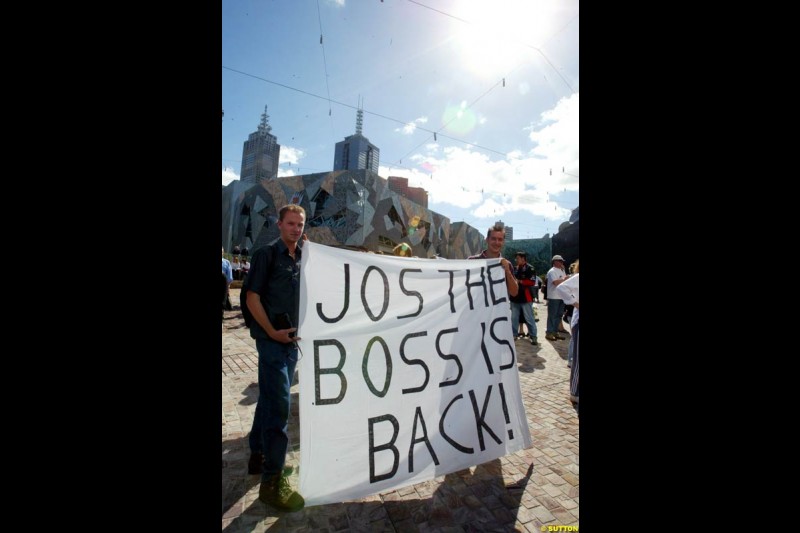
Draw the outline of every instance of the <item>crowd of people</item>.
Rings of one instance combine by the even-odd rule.
[[[223,289],[223,310],[230,309],[229,288],[234,279],[243,280],[242,291],[250,316],[250,336],[255,339],[258,356],[258,375],[259,393],[249,438],[250,456],[248,467],[249,474],[262,476],[258,499],[281,510],[296,511],[304,508],[305,500],[291,486],[288,478],[292,471],[285,466],[289,442],[288,429],[291,396],[290,389],[298,358],[297,327],[299,316],[299,278],[306,217],[305,209],[297,205],[291,204],[280,209],[278,224],[280,237],[267,245],[257,249],[249,263],[246,248],[233,247],[233,261],[226,260],[224,249],[222,263]],[[503,269],[510,302],[512,335],[516,342],[527,337],[532,345],[538,345],[538,333],[535,303],[539,303],[539,288],[547,302],[548,313],[545,339],[552,341],[564,340],[562,320],[566,304],[575,307],[570,322],[571,331],[567,365],[571,368],[569,391],[571,401],[578,403],[579,327],[578,262],[573,263],[568,276],[564,270],[564,258],[555,254],[544,280],[540,280],[529,263],[525,252],[516,252],[514,265],[502,256],[506,230],[501,222],[488,229],[486,236],[487,248],[467,259],[473,260],[499,258]],[[402,243],[393,249],[394,256],[413,257],[411,247]],[[523,323],[527,328],[527,334],[523,334]]]

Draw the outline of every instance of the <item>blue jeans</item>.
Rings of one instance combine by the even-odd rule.
[[[270,477],[283,471],[289,442],[288,429],[291,395],[291,383],[297,362],[298,349],[292,344],[285,344],[263,339],[256,339],[256,345],[259,356],[258,367],[259,394],[249,439],[251,453],[264,453],[264,460],[262,482]]]
[[[579,328],[579,321],[572,329],[570,345],[573,349],[572,365],[570,375],[570,395],[579,396]]]
[[[532,338],[538,337],[537,328],[533,314],[531,303],[519,303],[511,302],[511,310],[512,334],[515,338],[518,334],[519,328],[519,320],[520,310],[522,310],[522,314],[524,319],[528,325],[529,329],[529,333]]]
[[[565,306],[562,299],[548,299],[547,308],[548,312],[546,332],[548,334],[556,334],[558,331],[558,325],[563,316],[565,310]]]

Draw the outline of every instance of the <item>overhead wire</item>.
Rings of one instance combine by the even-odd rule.
[[[325,75],[325,81],[327,94],[328,98],[329,108],[329,113],[331,128],[331,133],[333,138],[335,136],[334,131],[332,115],[332,111],[330,103],[329,76],[328,76],[326,55],[325,50],[325,46],[323,40],[323,33],[321,19],[321,13],[319,5],[319,0],[317,0],[318,20],[320,31],[320,44],[322,47],[323,62]]]
[[[508,74],[482,94],[466,106],[465,105],[464,110],[469,109],[498,86],[502,83],[502,86],[505,87],[505,83],[506,77],[511,76],[509,75],[526,62],[521,62],[508,73]],[[435,141],[438,132],[439,132],[460,117],[457,115],[444,124],[437,130],[433,131],[433,136]],[[415,151],[429,141],[431,137],[427,137],[423,142],[416,146],[402,157],[398,160],[400,161]],[[507,156],[508,152],[499,155]],[[447,136],[443,135],[443,137],[448,138]]]
[[[358,107],[352,105],[322,96],[300,89],[232,68],[223,65],[222,68],[243,75],[285,88],[294,91],[352,109],[358,110]],[[495,153],[499,155],[506,156],[508,152],[503,152],[474,143],[439,133],[439,136],[447,139],[487,151]],[[388,120],[406,126],[410,121],[405,121],[367,110],[363,110],[364,113]],[[418,127],[416,129],[433,134],[434,130]]]

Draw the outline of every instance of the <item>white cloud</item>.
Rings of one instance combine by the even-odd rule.
[[[560,174],[561,167],[569,166],[572,174],[578,175],[577,169],[579,158],[579,94],[575,93],[569,97],[561,99],[556,105],[554,109],[542,113],[543,124],[540,130],[536,130],[534,125],[531,126],[530,138],[536,145],[531,152],[533,155],[546,158],[555,162]],[[577,181],[573,184],[577,187]]]
[[[277,177],[288,177],[297,175],[295,171],[291,168],[287,169],[279,168],[278,171]]]
[[[295,165],[299,164],[299,161],[305,156],[305,152],[301,149],[295,148],[288,146],[281,146],[279,158],[279,164],[289,163]]]
[[[327,0],[329,4],[332,4],[338,7],[344,7],[345,5],[345,0]]]
[[[578,101],[578,93],[559,101],[554,108],[542,113],[540,123],[530,126],[529,138],[534,144],[528,151],[514,150],[503,159],[493,161],[486,152],[453,146],[435,150],[427,144],[425,150],[408,157],[417,167],[413,169],[382,166],[379,173],[383,176],[399,176],[408,178],[410,186],[421,187],[428,191],[430,203],[465,209],[474,217],[497,217],[506,213],[524,211],[544,219],[557,221],[567,219],[575,205],[562,206],[553,197],[564,192],[577,192],[579,188]]]
[[[407,124],[401,128],[397,128],[393,131],[400,132],[405,135],[409,135],[413,134],[416,129],[418,124],[422,124],[427,123],[428,119],[426,116],[418,118]]]
[[[222,185],[227,185],[233,181],[239,179],[239,175],[235,173],[234,169],[227,167],[222,170]]]

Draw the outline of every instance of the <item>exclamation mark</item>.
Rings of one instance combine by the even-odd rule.
[[[510,424],[510,420],[506,400],[503,383],[499,383],[499,388],[501,399],[504,417],[507,424]],[[508,429],[508,435],[510,440],[513,440],[514,436],[513,435],[513,430]]]

